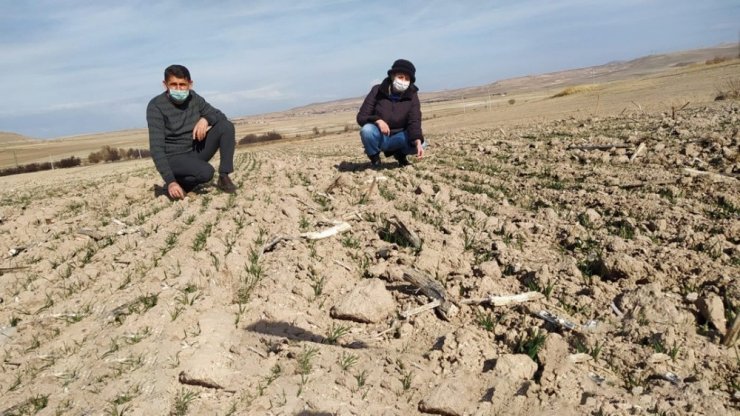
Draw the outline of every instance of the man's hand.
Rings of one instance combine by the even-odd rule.
[[[421,159],[423,157],[424,153],[424,148],[423,148],[421,140],[417,140],[415,141],[417,153],[417,158]]]
[[[380,131],[383,135],[388,136],[390,135],[390,129],[387,123],[381,119],[380,119],[375,122],[375,123],[378,127]]]
[[[185,197],[185,193],[181,186],[176,182],[173,182],[168,185],[167,189],[169,194],[171,198],[176,199],[181,199]]]
[[[207,119],[201,117],[196,124],[193,130],[193,139],[198,141],[202,141],[205,137],[209,127]]]

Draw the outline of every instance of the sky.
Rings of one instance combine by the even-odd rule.
[[[38,139],[146,127],[145,110],[149,99],[162,92],[163,69],[173,63],[189,67],[196,91],[231,118],[283,110],[312,103],[364,96],[372,85],[383,79],[395,58],[411,59],[417,69],[417,84],[422,91],[435,91],[480,85],[513,77],[595,65],[647,55],[737,42],[740,31],[740,0],[523,0],[501,1],[467,0],[392,0],[212,1],[136,0],[0,0],[0,131],[15,132]]]

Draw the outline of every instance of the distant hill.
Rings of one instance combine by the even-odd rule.
[[[419,93],[422,103],[427,103],[457,99],[463,96],[468,97],[517,93],[553,87],[590,83],[600,83],[647,75],[674,68],[695,64],[703,64],[707,61],[716,58],[738,58],[738,42],[706,48],[645,56],[627,61],[615,61],[597,66],[572,69],[536,75],[530,75],[502,80],[483,85],[451,90]],[[364,97],[354,97],[327,102],[311,104],[276,113],[285,116],[311,115],[333,113],[348,111],[356,111]]]
[[[0,131],[0,144],[18,144],[32,142],[36,140],[29,137],[14,133],[8,132],[4,132]]]

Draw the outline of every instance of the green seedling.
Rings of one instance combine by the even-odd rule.
[[[339,339],[340,338],[348,333],[349,333],[350,327],[342,325],[336,326],[333,323],[331,328],[328,332],[323,342],[330,345],[336,345]]]
[[[349,354],[343,351],[342,354],[338,361],[341,369],[345,372],[352,368],[358,361],[358,357],[353,354]]]
[[[183,388],[179,391],[174,400],[173,408],[170,414],[174,416],[183,416],[187,414],[190,405],[198,396],[197,392],[190,391]]]

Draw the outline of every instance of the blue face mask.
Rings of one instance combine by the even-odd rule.
[[[169,89],[169,95],[171,99],[177,103],[181,103],[185,101],[188,97],[190,95],[190,91],[188,90],[183,90]]]

